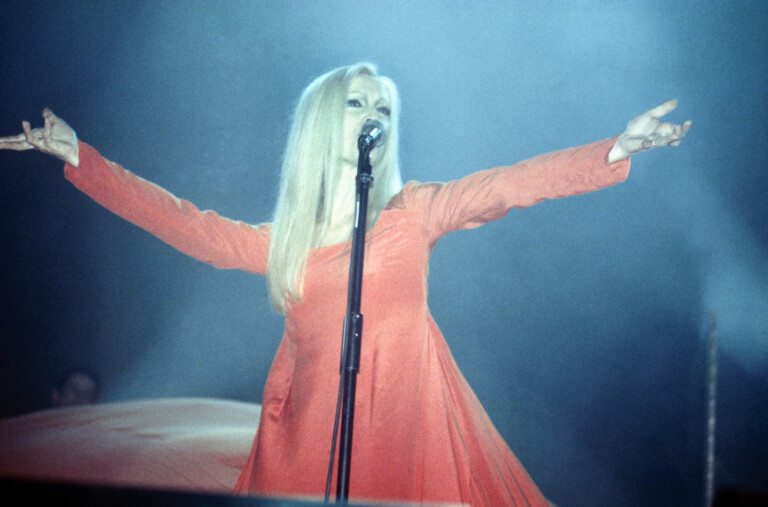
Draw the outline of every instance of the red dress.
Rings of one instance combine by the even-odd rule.
[[[606,163],[613,139],[543,155],[518,164],[479,172],[446,184],[409,182],[390,202],[367,237],[362,302],[364,321],[361,365],[358,377],[350,483],[350,500],[462,503],[474,505],[546,505],[546,500],[501,437],[460,372],[427,306],[427,274],[429,257],[436,241],[447,232],[475,227],[505,215],[511,207],[525,207],[547,199],[588,192],[625,180],[630,162]],[[346,303],[349,242],[311,250],[307,263],[303,301],[287,308],[284,335],[264,388],[262,414],[251,456],[237,483],[237,491],[264,495],[319,497],[324,493],[337,388],[342,326]],[[191,256],[221,268],[234,268],[265,274],[270,225],[254,226],[221,218],[211,211],[203,212],[101,157],[93,148],[80,143],[80,168],[65,167],[67,178],[101,204]]]

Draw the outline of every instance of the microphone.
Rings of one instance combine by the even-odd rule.
[[[367,120],[363,126],[358,141],[358,146],[359,150],[365,149],[369,150],[382,144],[386,137],[386,133],[383,124],[376,120]]]

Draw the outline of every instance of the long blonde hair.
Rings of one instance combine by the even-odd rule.
[[[396,87],[390,79],[379,75],[375,66],[369,63],[360,63],[355,65],[337,68],[315,79],[303,92],[296,108],[283,159],[279,194],[272,221],[267,270],[267,281],[272,305],[278,313],[285,314],[287,301],[296,302],[301,300],[307,258],[310,250],[321,245],[325,233],[328,229],[333,204],[339,183],[343,145],[344,113],[350,81],[361,74],[371,76],[379,82],[388,96],[391,111],[389,132],[382,152],[375,163],[374,172],[375,179],[369,193],[368,228],[373,225],[388,202],[402,187],[398,161],[398,135],[399,99]]]

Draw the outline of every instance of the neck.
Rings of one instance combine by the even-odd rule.
[[[342,174],[340,184],[335,196],[327,229],[320,241],[320,246],[325,246],[346,241],[350,239],[354,223],[356,188],[355,178],[357,169],[350,164],[345,163],[342,170]]]

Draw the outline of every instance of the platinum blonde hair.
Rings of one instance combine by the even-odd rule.
[[[267,281],[272,305],[278,313],[285,314],[287,303],[301,301],[306,263],[310,249],[324,246],[323,239],[329,225],[333,203],[339,186],[344,137],[344,118],[349,85],[353,78],[363,75],[371,76],[379,83],[391,109],[390,128],[383,150],[374,163],[374,183],[370,186],[367,228],[372,227],[389,201],[402,187],[398,158],[398,121],[400,104],[396,86],[390,79],[379,75],[375,66],[369,63],[360,63],[355,65],[337,68],[315,79],[302,93],[295,111],[285,150],[278,198],[273,217],[267,267]]]

